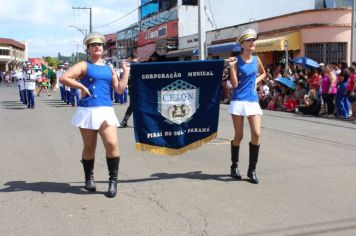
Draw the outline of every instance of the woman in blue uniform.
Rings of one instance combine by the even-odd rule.
[[[103,50],[103,45],[105,41],[104,35],[100,33],[90,33],[84,38],[83,42],[87,47],[90,58],[88,61],[83,61],[79,62],[61,76],[60,81],[63,84],[70,87],[79,89],[81,93],[81,98],[78,103],[78,107],[76,112],[72,119],[72,125],[79,127],[83,142],[82,162],[85,175],[85,189],[92,192],[96,191],[93,175],[95,152],[97,141],[97,134],[101,136],[106,152],[106,159],[109,172],[109,178],[108,197],[115,197],[117,192],[117,179],[120,157],[117,133],[117,127],[119,123],[115,114],[110,94],[110,86],[118,93],[122,93],[127,86],[128,76],[130,69],[124,62],[122,66],[123,70],[122,80],[118,80],[116,71],[108,64],[102,60]]]
[[[257,84],[266,77],[266,73],[262,64],[258,57],[253,55],[255,48],[255,41],[257,37],[256,31],[252,29],[246,29],[240,36],[238,40],[241,46],[242,53],[236,57],[230,58],[230,80],[233,87],[231,101],[229,108],[229,113],[231,113],[235,132],[234,138],[231,142],[231,159],[232,163],[231,168],[231,177],[238,179],[242,178],[238,169],[239,155],[239,150],[240,144],[243,138],[243,129],[244,119],[246,116],[249,123],[251,135],[251,139],[249,143],[249,166],[247,174],[251,182],[256,184],[259,182],[256,173],[256,166],[258,159],[260,143],[260,132],[262,111],[259,105],[258,96],[256,89]]]
[[[349,98],[347,94],[347,86],[349,78],[349,71],[348,69],[344,69],[339,75],[338,80],[336,97],[335,102],[338,117],[340,118],[347,119],[349,118],[350,104]]]

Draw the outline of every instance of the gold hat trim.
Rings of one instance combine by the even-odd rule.
[[[86,45],[88,45],[92,43],[102,43],[103,45],[104,41],[100,38],[94,38],[90,39],[86,41]]]
[[[241,38],[240,36],[239,42],[241,43],[245,40],[253,38],[256,39],[256,35],[251,33],[252,34],[247,34],[242,36]]]
[[[94,32],[96,33],[91,33],[84,38],[83,43],[83,44],[88,45],[92,43],[100,43],[104,44],[105,42],[105,36],[100,33]]]

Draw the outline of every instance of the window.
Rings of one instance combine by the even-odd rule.
[[[308,44],[305,44],[305,56],[306,56],[315,60],[318,62],[322,62],[326,63],[326,61],[324,61],[324,55],[323,57],[324,48],[323,50],[324,46],[322,43],[312,43]]]
[[[347,43],[326,43],[325,48],[326,46],[326,61],[327,63],[332,62],[342,62],[347,60],[346,57],[346,47]]]
[[[10,50],[6,49],[0,49],[0,55],[2,55],[9,56],[10,54]]]
[[[315,43],[305,44],[305,55],[317,61],[318,62],[329,63],[346,61],[347,60],[346,55],[347,57],[347,44],[346,42],[342,42],[340,43]]]

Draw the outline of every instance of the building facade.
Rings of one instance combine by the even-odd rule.
[[[245,24],[243,24],[207,32],[208,58],[226,58],[231,54],[231,50],[217,50],[213,53],[209,53],[209,47],[218,49],[227,44],[235,43],[238,36],[245,28],[254,28],[258,33],[258,39],[256,42],[256,51],[261,59],[266,64],[274,64],[283,62],[285,59],[285,50],[288,49],[289,58],[301,56],[307,56],[319,62],[327,63],[340,62],[346,61],[350,64],[349,60],[351,51],[351,8],[325,8],[302,11],[270,18]]]
[[[206,54],[208,58],[227,58],[233,53],[240,50],[239,44],[235,40],[245,28],[254,28],[259,34],[256,50],[265,64],[280,63],[285,57],[285,52],[287,48],[290,58],[305,55],[324,63],[345,61],[349,58],[351,45],[351,0],[300,0],[296,1],[280,0],[241,0],[237,1],[225,0],[212,0],[205,1],[204,24],[206,31]],[[140,0],[139,15],[139,22],[134,26],[118,32],[117,48],[117,55],[122,58],[126,58],[128,51],[136,50],[142,62],[155,58],[161,60],[188,60],[197,59],[198,51],[198,11],[197,0]]]
[[[105,36],[105,40],[106,42],[104,46],[104,52],[103,59],[111,63],[116,67],[117,63],[116,50],[116,40],[117,34],[115,33],[111,33],[113,34],[106,34]]]
[[[120,60],[125,59],[129,56],[132,51],[136,52],[137,50],[137,45],[139,28],[139,24],[137,23],[129,27],[124,29],[117,32],[116,49],[116,56],[117,60]]]
[[[155,1],[141,0],[141,3],[139,13],[139,28],[137,46],[137,54],[140,61],[159,60],[168,60],[166,54],[170,51],[178,49],[178,23],[177,19],[178,15],[178,11],[177,0],[159,0]]]
[[[0,71],[16,71],[18,70],[22,67],[22,63],[26,60],[27,56],[26,44],[16,41],[12,39],[4,38],[0,38]]]
[[[326,8],[299,12],[264,20],[257,22],[260,35],[256,45],[256,50],[260,55],[261,59],[266,63],[280,62],[284,57],[286,46],[291,58],[299,56],[306,56],[323,63],[344,62],[350,64],[351,42],[351,8]]]

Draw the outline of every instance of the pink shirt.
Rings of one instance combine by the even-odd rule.
[[[321,88],[321,94],[328,94],[329,86],[330,88],[330,82],[331,84],[329,76],[326,75],[322,77]],[[335,82],[332,88],[331,94],[336,94],[337,90],[336,84]]]

